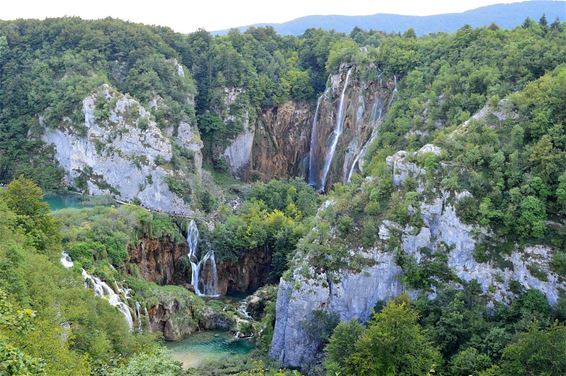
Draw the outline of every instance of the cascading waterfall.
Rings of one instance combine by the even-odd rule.
[[[321,184],[318,188],[319,191],[324,191],[326,187],[326,183],[328,174],[332,163],[338,142],[339,138],[343,131],[344,114],[344,110],[345,94],[348,87],[350,75],[353,68],[350,68],[347,73],[343,88],[341,93],[336,121],[336,126],[333,132],[333,136],[328,153],[326,156],[324,163],[321,180]]]
[[[214,297],[218,297],[217,283],[218,279],[214,251],[209,245],[206,253],[200,261],[197,254],[198,248],[199,232],[195,222],[192,219],[188,226],[187,235],[187,241],[189,249],[188,257],[191,265],[191,284],[193,285],[195,292],[198,296]],[[200,275],[201,269],[205,266],[208,261],[211,269],[202,285],[202,292],[200,286]]]
[[[120,297],[108,284],[97,277],[89,275],[83,268],[82,275],[85,282],[85,287],[90,288],[94,290],[96,296],[106,299],[109,303],[111,305],[118,308],[118,310],[122,313],[128,324],[131,331],[133,330],[134,324],[131,312],[128,305],[122,301]]]
[[[73,267],[74,265],[74,263],[70,257],[67,252],[62,252],[61,255],[60,262],[62,265],[64,267],[68,269]]]
[[[250,314],[249,314],[247,310],[248,306],[248,303],[245,299],[241,301],[238,307],[237,311],[244,319],[251,320],[252,318]]]
[[[372,128],[372,133],[369,139],[364,145],[361,150],[355,158],[351,166],[346,182],[350,183],[352,175],[355,169],[356,165],[358,165],[359,170],[362,171],[361,163],[359,163],[360,159],[366,154],[368,146],[375,140],[379,134],[379,126],[383,116],[384,108],[382,102],[378,96],[372,108],[372,112],[370,121]],[[391,96],[387,105],[387,109],[390,107],[395,95],[397,92],[397,78],[394,74],[394,88],[391,94]]]
[[[82,268],[82,275],[86,288],[92,288],[94,291],[96,296],[106,299],[109,303],[111,305],[118,308],[128,323],[130,330],[133,331],[134,321],[129,306],[123,302],[119,295],[105,282],[98,278],[90,275]],[[67,252],[61,252],[60,263],[67,269],[74,267],[74,263]],[[123,295],[126,300],[130,299],[131,289],[122,288],[115,283],[116,290]],[[138,301],[135,302],[136,312],[136,318],[138,321],[138,331],[142,332],[140,309],[141,307]]]

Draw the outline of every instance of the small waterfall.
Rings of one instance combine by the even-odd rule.
[[[141,310],[141,306],[139,302],[137,300],[135,303],[136,317],[136,318],[138,325],[138,332],[140,333],[143,331],[142,326]]]
[[[73,267],[74,265],[74,263],[70,257],[67,252],[62,252],[61,255],[60,262],[62,265],[64,267],[68,269]]]
[[[338,142],[339,138],[343,131],[344,114],[344,110],[345,94],[348,87],[350,75],[353,68],[350,68],[347,73],[343,88],[341,93],[336,121],[336,126],[333,132],[333,137],[331,142],[330,147],[325,159],[322,174],[321,183],[317,190],[324,191],[326,187],[326,183],[328,174],[332,163]]]
[[[240,303],[238,307],[237,311],[244,319],[251,320],[252,318],[250,314],[249,314],[247,310],[248,306],[248,302],[244,298]]]
[[[85,282],[85,287],[90,288],[94,290],[96,296],[106,299],[109,303],[111,305],[118,308],[118,309],[123,315],[126,320],[131,331],[133,330],[134,324],[132,316],[129,308],[127,304],[122,301],[120,297],[108,284],[97,277],[89,275],[83,268],[82,275]],[[128,290],[120,289],[125,293],[125,297],[128,298]]]
[[[188,257],[191,265],[191,284],[193,285],[195,292],[198,296],[218,297],[217,284],[218,279],[214,251],[209,245],[206,253],[200,261],[197,254],[198,248],[199,232],[195,222],[192,219],[188,226],[187,237],[187,241],[189,249]],[[210,271],[202,285],[202,289],[201,291],[200,272],[208,261],[210,266]]]

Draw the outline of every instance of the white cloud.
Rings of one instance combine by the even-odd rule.
[[[417,0],[376,1],[372,0],[283,0],[272,1],[262,0],[106,0],[85,1],[79,0],[2,0],[0,15],[0,19],[33,18],[43,19],[47,17],[78,16],[89,19],[111,17],[149,24],[168,26],[179,32],[191,32],[200,27],[210,30],[216,30],[262,22],[284,22],[301,16],[319,14],[364,15],[378,13],[391,13],[411,15],[425,15],[463,11],[490,4],[515,2],[518,0],[433,0],[429,1]]]

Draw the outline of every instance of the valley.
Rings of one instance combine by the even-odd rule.
[[[298,36],[281,36],[268,26],[213,35],[203,30],[183,35],[165,27],[131,23],[116,19],[88,20],[72,17],[0,22],[0,249],[0,375],[449,375],[562,375],[566,367],[566,24],[542,17],[508,30],[495,25],[417,36],[412,28],[401,34],[355,29],[349,34],[310,28]]]

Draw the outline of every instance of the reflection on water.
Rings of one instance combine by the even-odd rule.
[[[184,368],[196,368],[208,362],[221,360],[226,357],[243,356],[251,352],[255,345],[250,341],[237,339],[228,332],[212,331],[196,333],[182,341],[176,342],[168,342],[166,345],[171,352],[172,358],[182,363]]]

